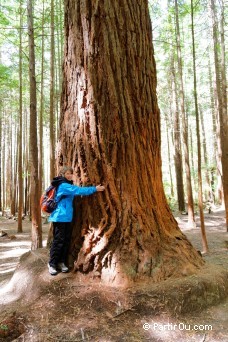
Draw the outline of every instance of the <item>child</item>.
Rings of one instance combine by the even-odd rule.
[[[80,187],[72,184],[75,179],[73,173],[73,169],[70,167],[64,167],[59,171],[59,176],[54,178],[51,184],[58,187],[56,194],[56,200],[58,203],[56,208],[51,214],[49,218],[49,222],[53,222],[53,234],[54,238],[51,246],[50,255],[50,259],[48,265],[49,272],[51,275],[55,275],[58,273],[57,269],[61,270],[61,272],[68,272],[68,268],[66,265],[68,253],[71,237],[72,231],[71,224],[73,216],[73,202],[74,196],[78,195],[83,196],[90,195],[98,191],[104,191],[105,187],[101,185],[96,186],[84,187]]]

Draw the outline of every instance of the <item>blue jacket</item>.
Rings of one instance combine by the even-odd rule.
[[[97,191],[95,186],[85,187],[81,187],[69,184],[70,183],[63,183],[58,186],[56,194],[56,200],[58,203],[57,208],[53,211],[49,217],[49,222],[71,222],[73,217],[73,202],[74,196],[83,196],[90,195],[96,192]]]

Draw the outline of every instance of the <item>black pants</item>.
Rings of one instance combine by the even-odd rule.
[[[49,263],[51,267],[56,267],[58,263],[62,262],[67,263],[68,252],[69,250],[71,240],[72,230],[72,224],[69,222],[53,222],[53,241],[51,246],[50,255],[50,259]]]

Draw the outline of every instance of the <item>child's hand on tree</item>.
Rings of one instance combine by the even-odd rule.
[[[97,186],[96,185],[96,189],[99,193],[100,192],[105,190],[105,186],[104,186],[100,184]]]

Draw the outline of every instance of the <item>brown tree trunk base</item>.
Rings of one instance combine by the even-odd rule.
[[[73,234],[73,241],[71,249],[71,254],[74,260],[74,270],[86,274],[90,273],[91,278],[100,278],[104,284],[110,284],[118,286],[127,286],[133,282],[148,280],[155,283],[168,278],[173,277],[178,278],[196,273],[204,264],[202,257],[198,253],[180,230],[174,218],[170,223],[170,217],[169,215],[167,226],[165,220],[166,215],[157,210],[152,217],[149,215],[145,218],[141,209],[140,217],[126,210],[120,215],[123,217],[122,226],[126,228],[121,230],[115,215],[114,223],[107,228],[107,222],[101,221],[95,226],[93,219],[90,222],[91,214],[89,210],[90,206],[94,209],[96,199],[76,199],[76,212],[81,212],[82,216],[76,216]],[[160,224],[161,228],[159,234],[155,233],[156,229],[153,229],[153,225],[159,225],[158,221],[154,221],[154,217],[160,218]],[[87,226],[85,221],[81,222],[80,217],[88,217]],[[87,201],[94,201],[93,205],[88,205]],[[127,218],[127,224],[123,219]]]

